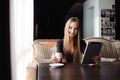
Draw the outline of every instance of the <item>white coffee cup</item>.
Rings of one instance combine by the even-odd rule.
[[[62,57],[62,53],[60,52],[56,52],[55,55],[59,62],[60,62],[60,61]]]

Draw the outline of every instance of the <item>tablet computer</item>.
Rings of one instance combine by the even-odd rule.
[[[102,44],[101,42],[89,42],[85,49],[82,60],[81,61],[82,64],[94,64],[93,60],[91,59],[95,56],[99,56],[101,50]]]

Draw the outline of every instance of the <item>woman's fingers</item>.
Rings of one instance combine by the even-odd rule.
[[[100,56],[95,56],[91,59],[96,63],[94,64],[99,64],[100,62]]]
[[[58,62],[58,61],[55,55],[52,55],[51,61],[54,62]]]

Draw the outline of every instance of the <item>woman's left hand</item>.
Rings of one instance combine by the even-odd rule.
[[[99,65],[101,60],[100,56],[94,56],[92,59],[94,63],[95,61],[96,66],[98,63]]]

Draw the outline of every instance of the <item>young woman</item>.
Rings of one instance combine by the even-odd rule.
[[[63,56],[62,55],[62,60],[60,61],[64,62],[68,62],[68,63],[72,62],[76,63],[80,63],[82,57],[82,53],[86,45],[84,41],[80,39],[80,22],[78,18],[76,17],[71,17],[71,19],[70,17],[66,23],[64,30],[64,39],[59,40],[57,43],[57,52],[61,52]],[[52,59],[51,57],[52,62],[58,62],[57,58],[56,57],[52,55]]]
[[[80,38],[80,22],[78,18],[76,17],[71,17],[71,19],[70,17],[66,23],[64,30],[64,39],[62,39],[58,40],[57,45],[57,52],[61,52],[62,53],[62,57],[61,62],[66,63],[64,62],[71,63],[81,63],[82,56],[85,48],[86,46],[86,45],[85,41]],[[59,62],[55,55],[52,55],[51,60],[53,62]]]

